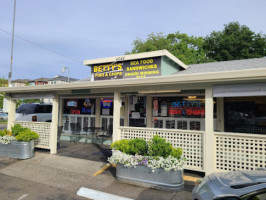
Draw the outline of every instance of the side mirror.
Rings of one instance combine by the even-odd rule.
[[[225,194],[221,195],[217,195],[212,199],[215,200],[239,200],[241,199],[237,196],[233,194]]]

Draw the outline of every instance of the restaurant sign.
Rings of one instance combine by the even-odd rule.
[[[127,61],[121,61],[111,64],[92,65],[92,70],[94,77],[94,81],[101,80],[121,79],[132,78],[143,78],[156,76],[160,76],[161,74],[161,57],[153,57],[155,58],[150,58],[142,59]]]

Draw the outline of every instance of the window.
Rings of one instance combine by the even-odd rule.
[[[177,129],[188,130],[204,130],[205,106],[205,101],[204,96],[184,96],[182,97],[179,96],[175,97],[154,97],[152,103],[153,101],[153,122],[155,128]]]
[[[262,96],[258,97],[237,97],[225,98],[225,104],[224,108],[225,118],[225,131],[228,132],[252,133],[257,134],[266,134],[266,97],[260,97]]]
[[[36,113],[51,113],[52,111],[52,105],[38,105],[36,109]]]

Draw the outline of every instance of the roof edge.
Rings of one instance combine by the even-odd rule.
[[[181,61],[167,50],[163,49],[165,50],[161,50],[148,52],[133,54],[124,55],[120,56],[111,57],[94,59],[86,60],[84,60],[83,64],[87,66],[89,66],[95,64],[112,63],[122,61],[133,60],[146,58],[153,57],[166,56],[180,66],[185,69],[186,69],[189,67]]]

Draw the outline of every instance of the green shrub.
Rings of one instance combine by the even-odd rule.
[[[170,155],[173,149],[172,145],[164,139],[159,137],[158,135],[155,135],[151,141],[149,143],[149,149],[148,149],[150,157],[151,156],[158,156],[166,158]]]
[[[130,147],[129,144],[129,140],[123,139],[125,140],[120,140],[115,142],[111,144],[111,148],[117,150],[118,150],[124,153],[129,154],[130,150],[129,152]]]
[[[181,155],[182,157],[183,150],[180,148],[173,148],[170,154],[171,156],[176,158],[179,159],[180,159]]]
[[[36,132],[29,130],[31,129],[25,128],[24,128],[23,132],[19,133],[16,137],[16,140],[19,141],[27,142],[31,140],[38,139],[39,137],[39,136]]]
[[[129,152],[130,150],[129,154],[134,155],[136,154],[141,155],[147,155],[148,150],[148,146],[147,142],[143,139],[139,138],[134,138],[136,139],[129,140],[129,147],[130,145]]]
[[[142,155],[147,155],[148,147],[147,143],[144,139],[136,138],[135,139],[127,140],[120,140],[115,142],[111,144],[111,148],[115,149],[127,154],[133,155],[137,154]]]
[[[5,129],[1,131],[0,129],[0,136],[10,135],[11,137],[11,132],[6,129]]]
[[[151,141],[147,143],[144,139],[136,138],[135,139],[127,140],[126,139],[117,141],[111,144],[111,148],[117,150],[118,150],[126,154],[133,155],[137,154],[140,155],[147,156],[162,157],[166,158],[170,155],[178,159],[181,157],[183,152],[181,148],[173,148],[171,144],[164,139],[159,137],[158,135],[155,135]]]
[[[19,124],[15,124],[12,128],[11,126],[11,131],[13,136],[17,136],[19,134],[24,131],[25,128],[23,127]]]

